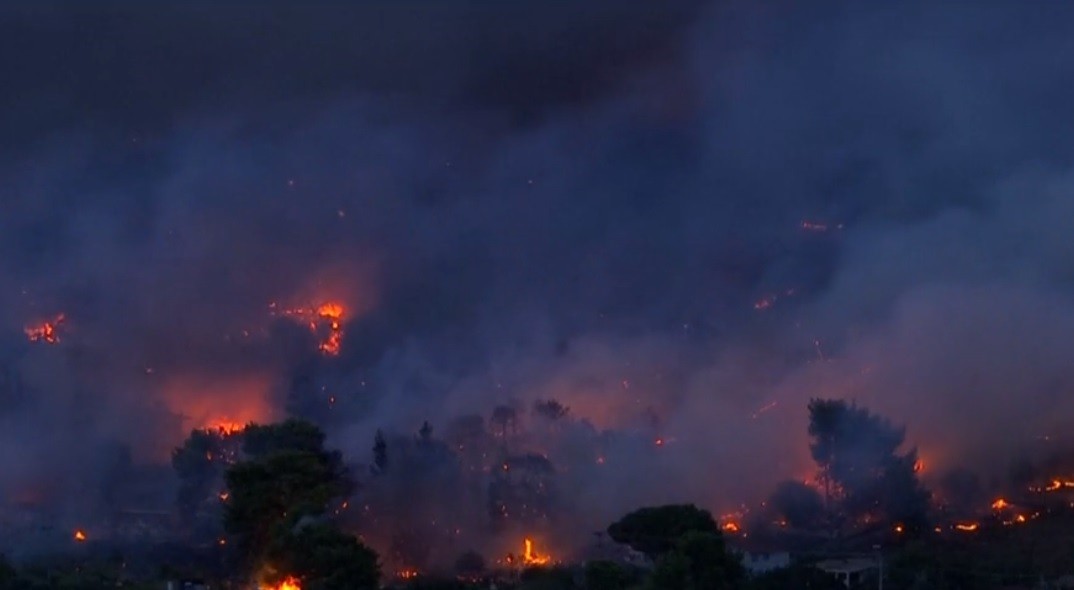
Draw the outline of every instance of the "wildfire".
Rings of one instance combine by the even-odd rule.
[[[1074,480],[1057,479],[1052,479],[1052,480],[1045,485],[1039,488],[1031,488],[1031,491],[1044,492],[1052,492],[1067,488],[1074,488]]]
[[[278,312],[283,315],[306,323],[311,331],[316,335],[325,335],[318,346],[319,351],[329,356],[336,356],[340,353],[344,332],[342,324],[346,316],[346,310],[342,304],[335,302],[327,302],[315,307],[284,309]],[[277,306],[272,302],[269,306],[273,314],[277,313]]]
[[[84,531],[79,529],[74,531],[73,535],[73,539],[77,542],[84,542],[87,540],[87,536]]]
[[[725,532],[732,533],[736,533],[740,531],[740,526],[736,522],[730,521],[723,524],[720,528]]]
[[[530,538],[525,538],[524,543],[523,564],[529,566],[541,566],[546,565],[551,562],[551,557],[547,555],[543,555],[534,549],[533,542]]]
[[[27,326],[24,330],[25,334],[31,342],[44,342],[50,344],[55,344],[60,343],[59,330],[65,321],[65,314],[61,313],[50,320],[46,321],[34,326]]]
[[[991,506],[993,510],[1003,510],[1010,507],[1010,503],[1003,498],[999,498],[992,503]]]
[[[957,530],[965,532],[973,532],[978,530],[978,523],[959,523],[954,526]]]
[[[203,429],[206,430],[219,433],[224,436],[229,436],[240,433],[245,429],[245,425],[241,424],[241,423],[228,420],[218,420]]]
[[[289,576],[276,585],[270,586],[266,586],[264,585],[260,586],[260,590],[302,590],[301,588],[300,581],[295,577]]]

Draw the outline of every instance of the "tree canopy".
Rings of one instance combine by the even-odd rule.
[[[379,580],[379,569],[366,567],[371,563],[376,566],[376,556],[350,536],[315,520],[327,512],[330,503],[349,496],[352,485],[339,453],[324,449],[324,434],[314,425],[294,419],[278,424],[247,426],[243,450],[245,456],[227,471],[226,478],[229,493],[225,511],[224,524],[227,532],[235,537],[248,565],[252,567],[269,563],[274,570],[308,579],[303,588],[329,590],[362,586],[346,585],[327,573],[330,568],[338,569],[339,580]],[[347,560],[355,560],[353,568]]]
[[[675,549],[680,539],[688,533],[693,532],[720,534],[718,525],[709,512],[691,505],[670,505],[642,508],[626,515],[608,527],[608,532],[611,538],[653,558]]]
[[[301,580],[303,590],[363,590],[377,588],[380,578],[380,568],[376,553],[358,541],[354,536],[341,532],[333,526],[321,522],[302,526],[278,538],[270,553],[270,559],[276,569],[288,576],[293,576]]]
[[[915,449],[902,454],[898,451],[905,441],[905,429],[852,403],[841,400],[812,399],[808,405],[810,419],[808,428],[811,454],[819,469],[819,477],[824,486],[828,509],[853,520],[868,516],[868,520],[905,521],[906,526],[923,527],[929,494],[921,487],[916,474],[917,454]]]

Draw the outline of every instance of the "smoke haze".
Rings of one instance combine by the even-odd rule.
[[[1057,3],[901,4],[896,8],[847,3],[682,2],[488,6],[482,2],[306,4],[198,4],[153,11],[114,1],[91,8],[47,2],[0,9],[0,316],[2,359],[0,489],[9,498],[45,494],[73,504],[73,490],[97,486],[117,444],[128,444],[139,461],[162,461],[189,429],[219,421],[272,420],[294,413],[317,417],[347,458],[367,463],[375,430],[414,433],[428,419],[442,432],[452,417],[554,397],[595,430],[627,433],[609,445],[606,468],[571,483],[573,508],[595,529],[637,504],[687,500],[720,510],[765,496],[778,481],[808,474],[805,404],[812,397],[849,397],[906,426],[930,470],[965,465],[998,475],[1042,437],[1061,438],[1074,384],[1074,233],[1073,9]],[[340,356],[318,354],[319,335],[275,310],[314,307],[332,300],[347,306]],[[23,329],[65,313],[57,346],[27,341]],[[667,440],[659,449],[635,455],[630,437]],[[564,442],[561,458],[583,452]]]

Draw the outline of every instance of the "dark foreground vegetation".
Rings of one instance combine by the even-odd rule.
[[[475,551],[462,551],[453,566],[428,571],[386,572],[381,557],[341,523],[336,508],[355,495],[355,485],[340,453],[325,448],[325,434],[312,423],[296,420],[270,425],[248,425],[239,438],[197,431],[173,455],[173,465],[183,481],[178,507],[190,516],[183,524],[192,539],[211,534],[208,546],[162,548],[151,558],[84,543],[73,554],[15,564],[0,560],[0,590],[102,590],[106,588],[155,589],[191,587],[278,590],[360,590],[373,588],[563,590],[735,590],[873,588],[881,581],[887,590],[922,589],[1061,588],[1074,581],[1074,502],[1061,501],[1015,517],[999,511],[989,520],[951,524],[949,512],[919,483],[917,453],[902,450],[904,431],[860,407],[837,400],[814,400],[810,405],[810,451],[818,469],[814,482],[784,482],[758,511],[742,522],[745,532],[690,504],[642,507],[609,524],[605,533],[629,558],[583,558],[568,562],[542,561],[491,562]],[[757,567],[758,543],[787,559],[772,566]],[[374,467],[384,469],[383,444],[379,434],[373,446]],[[839,567],[855,569],[846,583],[835,577]],[[214,521],[198,522],[204,513],[216,515]],[[426,423],[420,435],[428,440],[432,431]],[[215,477],[225,485],[222,491],[213,489]]]

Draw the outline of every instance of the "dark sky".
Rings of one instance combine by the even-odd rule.
[[[376,426],[410,429],[431,413],[481,411],[507,400],[559,396],[604,427],[634,428],[654,407],[684,444],[670,472],[696,475],[698,464],[742,468],[734,482],[684,476],[682,494],[743,495],[801,465],[804,402],[811,396],[853,397],[909,425],[910,437],[939,462],[971,461],[1063,427],[1054,418],[1071,407],[1074,295],[1074,111],[1074,10],[1061,3],[682,2],[374,2],[4,3],[0,11],[0,316],[8,401],[0,417],[8,422],[1,456],[8,488],[69,457],[72,441],[140,441],[159,432],[169,415],[235,410],[228,397],[262,400],[265,415],[282,413],[296,375],[363,399],[332,433],[344,450],[363,454]],[[303,337],[267,317],[270,300],[299,304],[342,297],[352,310],[343,353],[331,362],[305,359]],[[22,326],[62,311],[69,316],[65,341],[58,347],[30,346]],[[740,466],[747,455],[751,465],[777,465],[777,474]],[[78,444],[86,465],[98,446]],[[753,420],[756,409],[776,401],[776,408]],[[243,330],[263,334],[236,345]]]

